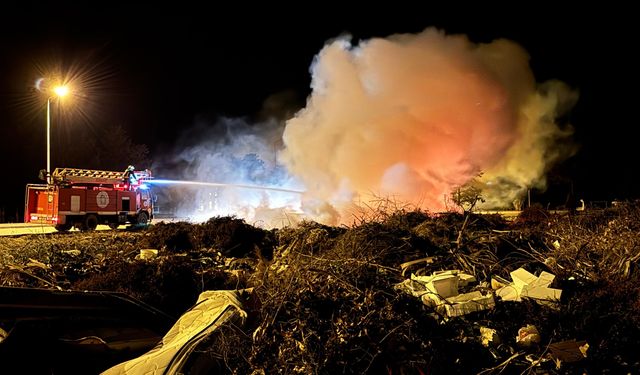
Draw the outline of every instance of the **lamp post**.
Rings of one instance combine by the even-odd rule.
[[[47,182],[51,184],[50,169],[51,158],[50,151],[50,145],[51,113],[51,109],[50,111],[52,95],[47,96],[47,170],[46,168],[47,176]],[[52,91],[59,99],[67,95],[69,91],[68,87],[64,86],[55,86]]]

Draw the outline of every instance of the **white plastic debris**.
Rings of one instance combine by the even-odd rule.
[[[492,293],[484,295],[478,291],[463,294],[459,294],[458,288],[461,286],[466,286],[470,283],[476,281],[475,276],[463,273],[458,270],[435,271],[431,276],[416,276],[412,274],[410,279],[396,285],[396,288],[421,299],[424,304],[433,307],[441,314],[450,317],[455,317],[482,310],[493,308],[495,304]]]
[[[156,249],[141,249],[139,254],[137,255],[136,255],[135,259],[140,260],[150,260],[156,258],[158,254],[158,250]]]
[[[556,302],[560,299],[562,290],[549,287],[555,278],[555,275],[544,271],[537,277],[522,268],[520,268],[510,273],[513,280],[513,282],[505,286],[498,287],[495,294],[500,297],[504,301],[521,301],[521,298],[525,297],[533,299],[540,303]],[[492,281],[492,285],[498,286],[502,283]]]
[[[416,265],[418,265],[424,263],[430,264],[434,263],[434,257],[427,257],[419,259],[403,263],[400,265],[402,272],[402,276],[404,277],[407,270],[411,268]]]
[[[463,273],[460,273],[458,274],[459,278],[459,285],[460,287],[464,287],[468,285],[477,281],[475,277],[472,275],[467,274]]]
[[[537,279],[534,275],[522,268],[520,268],[510,273],[514,284],[516,288],[519,292],[527,285],[534,283]]]
[[[491,277],[491,288],[495,290],[496,290],[511,284],[509,281],[499,276],[495,275]]]
[[[518,330],[518,335],[516,338],[516,343],[521,347],[527,348],[540,343],[541,340],[538,329],[533,325],[528,325],[523,327]]]
[[[452,317],[460,316],[475,312],[493,308],[495,304],[492,294],[483,295],[478,291],[474,291],[474,292],[462,294],[448,298],[446,298],[444,303],[439,306],[444,306],[444,308],[447,316]]]
[[[402,291],[415,297],[420,297],[428,293],[425,285],[420,282],[411,279],[407,279],[402,282],[394,286],[395,289]]]
[[[496,346],[500,344],[501,340],[498,334],[497,330],[490,328],[481,326],[479,329],[480,331],[480,336],[481,344],[486,347],[492,346]]]
[[[426,283],[426,286],[429,291],[436,294],[441,297],[447,298],[458,294],[459,281],[459,277],[457,274],[449,273],[443,273],[432,276],[430,281]]]

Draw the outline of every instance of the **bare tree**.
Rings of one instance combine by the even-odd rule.
[[[101,137],[97,141],[98,146],[97,150],[98,163],[101,169],[117,170],[125,168],[129,165],[133,165],[139,168],[143,168],[149,165],[149,150],[147,145],[143,144],[136,144],[126,130],[121,125],[117,125],[111,128],[103,130]]]
[[[478,202],[483,202],[485,201],[481,194],[482,192],[482,188],[479,179],[483,173],[479,173],[476,177],[464,185],[457,188],[451,194],[451,200],[463,211],[464,221],[462,226],[457,236],[456,245],[458,249],[461,247],[463,234],[468,224],[471,215]]]

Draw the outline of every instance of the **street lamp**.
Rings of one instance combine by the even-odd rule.
[[[50,112],[51,100],[54,95],[48,95],[47,100],[47,170],[46,168],[47,176],[47,182],[51,184],[50,169],[51,156],[50,153],[50,139],[51,119]],[[57,86],[53,88],[52,92],[59,98],[66,96],[69,92],[69,87],[62,85],[61,86]]]

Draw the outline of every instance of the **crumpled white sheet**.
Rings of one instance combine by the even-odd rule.
[[[242,303],[238,298],[237,291],[206,291],[201,293],[195,305],[181,316],[156,347],[143,355],[112,367],[101,374],[104,375],[169,375],[179,373],[190,354],[201,341],[234,316],[240,316],[243,320],[247,315],[242,307]]]

